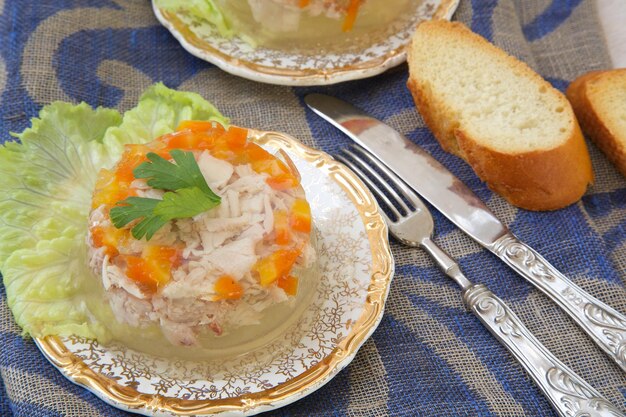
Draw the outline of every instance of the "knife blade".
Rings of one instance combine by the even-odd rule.
[[[345,133],[350,138],[369,151],[397,174],[428,201],[460,228],[484,246],[488,246],[508,232],[507,228],[470,189],[432,156],[391,127],[370,116],[348,103],[333,97],[317,94],[312,94],[305,97],[306,104],[315,112]]]
[[[339,129],[349,137],[376,157],[465,233],[494,254],[543,292],[565,311],[622,369],[626,372],[626,317],[578,287],[533,249],[518,239],[465,184],[428,153],[390,126],[374,118],[351,104],[333,97],[320,94],[310,94],[305,97],[305,103],[317,114]]]

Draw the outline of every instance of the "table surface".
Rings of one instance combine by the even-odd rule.
[[[430,153],[472,188],[512,230],[584,289],[621,311],[626,313],[626,181],[592,143],[589,147],[597,180],[579,203],[555,212],[535,213],[516,209],[488,190],[467,164],[443,152],[417,112],[406,85],[406,67],[400,67],[374,78],[325,87],[293,88],[264,85],[234,77],[187,54],[169,33],[154,20],[148,0],[85,0],[79,2],[0,0],[0,140],[10,139],[8,131],[22,131],[43,105],[57,99],[125,110],[133,107],[142,91],[157,80],[183,91],[194,91],[211,101],[236,124],[290,133],[308,145],[333,154],[350,144],[348,138],[303,107],[303,95],[313,92],[333,94],[354,103],[392,125]],[[422,252],[392,244],[397,267],[381,324],[350,365],[324,387],[295,403],[265,416],[297,417],[442,415],[447,416],[555,416],[549,404],[520,367],[471,314],[464,312],[459,291]],[[626,0],[526,1],[461,1],[455,18],[527,62],[561,91],[581,73],[611,67],[595,10],[605,26],[613,66],[626,68]],[[508,302],[536,336],[558,357],[621,409],[626,409],[626,374],[609,360],[557,306],[452,225],[439,213],[434,211],[438,243],[459,261],[467,276],[490,287],[500,297]],[[23,339],[7,307],[5,287],[0,284],[0,416],[128,417],[127,413],[108,406],[86,390],[69,382],[44,359],[32,342]]]

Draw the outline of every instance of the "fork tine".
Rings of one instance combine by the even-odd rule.
[[[414,210],[408,207],[406,203],[399,197],[397,193],[380,174],[373,169],[365,160],[355,153],[348,149],[342,149],[342,152],[350,157],[356,163],[361,167],[367,171],[367,173],[377,180],[379,184],[381,184],[387,192],[386,196],[392,197],[393,200],[396,201],[396,207],[400,206],[406,215]]]
[[[403,217],[397,209],[389,199],[371,179],[357,166],[351,161],[347,159],[341,155],[335,155],[335,158],[353,170],[366,184],[370,189],[376,196],[378,198],[383,201],[392,213],[398,218]],[[381,213],[385,219],[388,224],[392,222],[383,210]]]
[[[357,152],[369,161],[373,165],[374,165],[381,171],[387,175],[392,183],[397,186],[403,196],[409,201],[414,204],[414,208],[422,210],[427,210],[423,202],[414,191],[410,188],[391,170],[363,148],[356,146],[351,146],[352,149]]]

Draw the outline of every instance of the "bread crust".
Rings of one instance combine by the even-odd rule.
[[[535,211],[556,210],[567,206],[579,200],[584,194],[589,184],[593,182],[593,173],[590,158],[582,133],[572,110],[568,109],[574,125],[570,135],[562,144],[552,149],[525,152],[507,153],[482,145],[487,142],[472,137],[464,131],[459,116],[432,91],[427,80],[419,80],[415,74],[411,73],[407,84],[417,107],[425,122],[445,151],[452,153],[464,159],[489,188],[501,195],[510,203],[521,208]],[[461,32],[462,36],[470,36],[469,42],[480,48],[487,48],[486,53],[492,53],[492,45],[457,22],[434,21],[426,24],[431,25],[444,25],[452,31]],[[517,69],[532,74],[530,78],[544,83],[547,88],[553,89],[548,83],[521,62],[501,51],[507,57],[513,60],[512,65]],[[409,63],[411,63],[411,52],[409,52]],[[568,108],[567,100],[562,100]],[[562,94],[555,89],[556,94]]]
[[[567,97],[571,103],[575,113],[584,131],[589,137],[615,166],[622,175],[626,177],[626,148],[624,140],[620,141],[617,137],[618,134],[626,135],[626,132],[614,132],[607,124],[603,117],[603,115],[593,103],[588,94],[588,89],[591,83],[604,77],[611,77],[618,74],[622,74],[626,73],[626,69],[619,69],[617,70],[595,71],[584,74],[579,77],[571,83],[566,92]]]
[[[513,205],[530,210],[542,211],[559,209],[569,205],[582,197],[593,174],[589,158],[585,155],[587,151],[580,128],[578,126],[565,144],[547,151],[537,151],[518,154],[506,154],[485,147],[466,135],[462,130],[454,131],[468,162],[482,180],[486,182],[489,188],[501,195]],[[571,167],[579,167],[572,171]]]

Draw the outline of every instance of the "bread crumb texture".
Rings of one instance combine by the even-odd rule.
[[[460,23],[440,20],[421,23],[416,30],[408,56],[410,75],[408,84],[418,108],[426,123],[445,150],[464,158],[487,185],[514,205],[531,210],[552,210],[564,207],[578,200],[584,193],[593,176],[589,155],[571,106],[566,97],[525,64],[495,46]]]
[[[438,98],[458,119],[458,123],[465,132],[479,142],[494,149],[509,153],[551,149],[565,142],[574,128],[572,117],[562,116],[571,109],[564,97],[548,83],[535,73],[525,64],[512,57],[459,24],[442,25],[438,22],[426,22],[419,27],[420,36],[416,36],[411,53],[412,73],[429,85]]]

